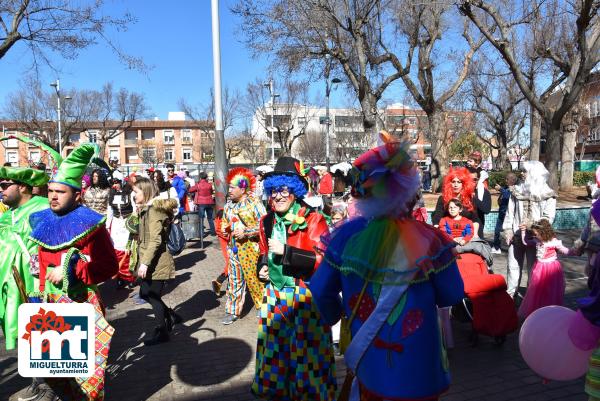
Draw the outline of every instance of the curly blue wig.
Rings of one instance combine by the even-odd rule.
[[[304,184],[298,176],[292,175],[285,175],[281,174],[279,175],[271,175],[266,178],[263,185],[265,193],[271,195],[272,190],[280,188],[286,186],[290,192],[294,194],[298,199],[302,199],[307,193],[306,184]]]

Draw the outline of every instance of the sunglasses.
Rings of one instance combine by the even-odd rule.
[[[0,184],[0,188],[3,190],[5,190],[9,188],[10,186],[18,184],[15,182],[3,182],[1,183]]]

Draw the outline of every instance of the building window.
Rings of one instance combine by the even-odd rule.
[[[307,118],[303,116],[304,117],[298,117],[297,119],[297,123],[299,127],[304,127],[307,123]]]
[[[69,137],[69,142],[73,144],[75,144],[79,142],[80,138],[80,133],[75,133],[77,134],[70,134]]]
[[[4,147],[9,148],[18,148],[18,143],[19,143],[17,139],[9,139],[3,142]],[[12,132],[6,131],[5,133],[5,137],[6,136],[16,135],[16,132]]]
[[[142,133],[142,139],[143,141],[154,140],[155,138],[155,132],[152,130],[144,130]]]
[[[156,149],[147,147],[143,148],[142,149],[142,159],[146,161],[154,161],[156,158]]]
[[[191,143],[192,141],[192,134],[191,129],[182,129],[181,133],[182,137],[182,141],[185,143]]]
[[[167,149],[169,150],[165,150],[164,155],[165,162],[166,161],[170,161],[174,160],[173,155],[173,150],[171,149]]]
[[[411,117],[408,119],[408,123],[411,125],[416,125],[417,121],[415,117]]]
[[[184,148],[182,151],[182,158],[184,162],[187,162],[192,161],[192,149],[188,148]]]
[[[118,149],[114,149],[109,151],[109,160],[116,159],[118,162],[120,159],[119,155],[119,151]]]
[[[164,144],[173,144],[175,143],[174,138],[174,134],[173,130],[163,130],[163,140]]]
[[[41,156],[40,151],[30,151],[29,154],[29,161],[30,163],[34,163],[36,164],[40,162],[40,160]]]
[[[18,165],[18,152],[16,151],[6,151],[5,156],[5,160],[13,165],[13,166]]]
[[[97,137],[98,131],[88,131],[87,135],[90,143],[97,143]]]

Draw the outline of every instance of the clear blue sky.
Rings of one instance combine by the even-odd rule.
[[[55,65],[61,70],[58,74],[48,69],[43,70],[41,76],[42,82],[51,82],[59,76],[62,88],[100,89],[104,83],[112,81],[117,88],[122,87],[145,94],[153,114],[165,120],[169,111],[176,111],[178,99],[185,98],[192,104],[208,102],[209,91],[213,84],[212,57],[211,12],[209,0],[172,0],[168,2],[153,0],[134,0],[130,1],[108,0],[107,12],[118,12],[127,8],[138,20],[125,33],[110,33],[128,54],[143,57],[146,63],[154,67],[146,76],[137,71],[128,70],[109,49],[101,44],[83,51],[76,60],[65,60],[59,57],[54,58]],[[237,38],[235,17],[229,12],[229,6],[234,0],[220,0],[221,27],[222,85],[243,90],[247,83],[258,77],[265,77],[266,60],[252,60],[249,53]],[[0,106],[4,104],[9,93],[17,90],[26,70],[30,68],[31,61],[25,46],[19,43],[0,62]]]

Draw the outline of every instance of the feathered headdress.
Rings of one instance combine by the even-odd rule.
[[[352,195],[358,200],[357,205],[361,215],[371,217],[389,215],[397,215],[406,212],[406,206],[414,197],[420,185],[420,179],[418,170],[407,150],[408,144],[399,141],[384,131],[380,135],[380,139],[384,144],[369,150],[357,158],[353,163],[354,167],[349,173],[352,179]]]
[[[254,192],[256,185],[256,181],[255,177],[249,169],[243,168],[234,168],[229,171],[227,178],[227,182],[229,185],[233,185],[246,190],[246,192]]]

